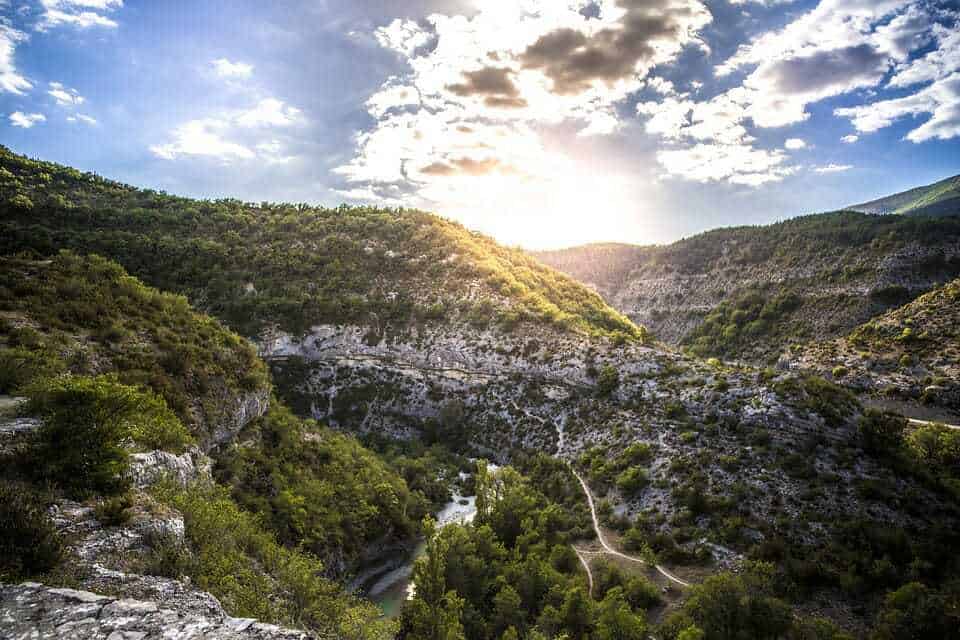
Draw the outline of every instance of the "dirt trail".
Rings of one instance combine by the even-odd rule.
[[[592,495],[586,483],[577,471],[571,466],[569,467],[578,480],[587,498],[591,514],[594,529],[598,539],[605,552],[611,555],[630,561],[648,565],[650,564],[644,559],[627,555],[618,551],[609,545],[604,537],[600,527]],[[685,587],[691,584],[673,575],[660,565],[653,565],[656,570],[663,576],[672,582]]]

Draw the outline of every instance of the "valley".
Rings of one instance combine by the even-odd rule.
[[[751,638],[841,639],[879,633],[911,607],[924,607],[930,630],[950,626],[956,560],[941,554],[958,543],[957,454],[956,414],[956,279],[960,272],[960,226],[952,216],[877,216],[848,212],[800,218],[769,227],[724,229],[665,247],[593,246],[532,256],[420,211],[191,200],[139,189],[4,150],[0,154],[0,393],[4,394],[0,449],[5,458],[2,506],[20,528],[4,539],[50,553],[3,556],[4,583],[41,582],[42,587],[3,587],[10,611],[37,602],[157,602],[224,635],[246,618],[337,638],[585,638],[617,628],[668,640],[718,636],[719,619],[732,616]],[[74,456],[77,441],[97,456]]]

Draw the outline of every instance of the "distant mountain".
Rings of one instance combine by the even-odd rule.
[[[920,187],[858,205],[848,206],[849,210],[872,214],[933,215],[947,215],[960,214],[960,174],[927,186]]]
[[[800,217],[770,226],[717,229],[665,246],[593,245],[533,254],[539,259],[596,289],[610,304],[665,342],[689,347],[698,355],[740,360],[774,362],[790,345],[842,336],[872,318],[960,275],[960,216],[879,216],[848,211]]]

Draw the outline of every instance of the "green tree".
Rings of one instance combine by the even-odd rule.
[[[605,365],[601,370],[597,379],[597,393],[601,396],[608,396],[614,392],[620,385],[620,375],[617,369],[610,365]]]
[[[491,622],[493,635],[498,636],[505,633],[512,628],[515,634],[517,628],[521,627],[526,616],[526,612],[522,608],[521,597],[513,587],[508,584],[503,584],[494,596]]]
[[[181,449],[192,440],[179,421],[166,406],[163,400],[151,392],[119,383],[116,376],[62,376],[37,382],[28,391],[31,412],[41,417],[44,423],[32,452],[36,462],[35,471],[41,479],[52,480],[76,497],[84,497],[93,493],[114,494],[124,490],[128,482],[125,476],[129,459],[125,444],[128,440],[149,448]]]
[[[465,637],[461,619],[464,603],[463,599],[454,591],[448,591],[446,580],[446,557],[449,545],[445,538],[437,534],[435,522],[428,517],[424,519],[423,528],[427,542],[424,556],[417,560],[413,572],[413,577],[416,588],[415,597],[404,610],[404,626],[408,632],[407,637],[417,640],[460,640]]]
[[[644,616],[633,613],[626,600],[622,589],[618,587],[613,589],[608,592],[599,606],[595,637],[599,640],[643,640],[646,635],[646,622]]]
[[[578,586],[568,591],[564,599],[560,612],[560,618],[563,629],[567,632],[572,640],[579,640],[588,638],[591,632],[592,622],[594,614],[592,602],[582,587]]]
[[[939,593],[918,582],[912,582],[887,595],[872,636],[872,640],[907,640],[933,638],[958,638],[957,632],[960,627],[960,595]]]
[[[903,434],[907,423],[905,418],[889,412],[885,412],[873,409],[867,409],[859,420],[858,429],[865,450],[877,455],[888,455],[897,449],[903,441]]]
[[[669,618],[666,625],[671,637],[678,638],[682,632],[692,626],[702,630],[707,640],[774,640],[780,638],[791,628],[792,614],[790,607],[782,601],[772,596],[772,566],[761,563],[752,563],[743,575],[721,574],[712,576],[690,589],[690,595],[680,611]]]

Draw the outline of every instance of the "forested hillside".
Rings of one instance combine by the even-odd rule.
[[[59,165],[27,159],[0,148],[0,254],[30,250],[46,256],[63,248],[110,257],[153,286],[185,295],[195,304],[249,337],[272,325],[299,335],[315,324],[351,323],[367,326],[376,337],[403,330],[416,323],[467,322],[508,328],[524,323],[535,323],[587,334],[641,337],[643,332],[574,280],[544,267],[518,250],[508,249],[457,224],[420,211],[344,207],[328,209],[289,204],[252,204],[231,200],[197,201],[130,187]]]
[[[957,217],[911,216],[874,216],[851,211],[801,217],[769,226],[718,229],[662,247],[591,246],[536,254],[541,260],[595,287],[607,301],[666,342],[688,347],[698,355],[774,363],[790,345],[841,336],[874,317],[960,275],[960,221]]]
[[[960,176],[955,176],[933,184],[913,189],[865,203],[848,207],[849,210],[873,214],[928,215],[949,215],[960,214]]]
[[[421,532],[420,518],[450,500],[451,485],[475,489],[476,525],[454,525],[426,541],[426,555],[412,568],[417,595],[403,610],[399,629],[411,639],[446,637],[645,637],[723,637],[727,614],[756,637],[845,638],[835,625],[854,630],[896,628],[914,606],[928,610],[926,630],[949,628],[956,561],[936,554],[957,544],[957,469],[949,455],[921,456],[902,417],[867,410],[847,389],[808,373],[704,359],[656,344],[584,286],[427,213],[200,202],[161,196],[7,153],[2,220],[4,357],[15,364],[4,391],[26,397],[0,432],[12,435],[4,486],[20,487],[0,501],[18,527],[9,539],[31,541],[30,565],[8,559],[5,574],[170,602],[190,612],[212,606],[192,585],[217,597],[228,613],[310,627],[325,636],[379,638],[394,630],[367,605],[342,594],[340,579],[383,552],[404,557],[403,543]],[[958,267],[955,254],[930,250],[959,232],[946,221],[908,219],[880,234],[866,215],[846,213],[756,230],[726,230],[673,247],[639,251],[646,269],[689,284],[742,277],[741,267],[799,284],[718,313],[731,315],[730,341],[744,339],[739,327],[766,320],[768,337],[801,308],[809,314],[832,260],[864,256],[859,268],[830,267],[842,300],[851,300],[879,263],[888,277],[916,279],[880,290],[884,305]],[[211,318],[192,311],[186,298],[252,336],[277,385],[278,401],[252,346]],[[592,540],[595,526],[642,563],[619,566]],[[188,297],[149,290],[109,260],[70,252],[93,251],[114,257],[145,278]],[[664,564],[680,582],[659,594],[644,563]],[[458,457],[443,447],[502,465],[490,474]],[[607,247],[624,268],[633,249]],[[87,532],[78,541],[55,542],[66,530]],[[64,576],[63,550],[80,570]],[[222,429],[223,406],[236,407]],[[584,508],[596,501],[596,526]]]
[[[187,611],[214,611],[197,588],[215,595],[228,614],[305,627],[343,637],[360,637],[356,624],[369,626],[362,637],[388,637],[391,628],[375,607],[346,595],[337,583],[375,543],[383,547],[411,540],[437,498],[412,489],[392,467],[352,438],[295,417],[272,397],[269,374],[252,345],[211,318],[194,311],[183,297],[148,288],[109,260],[64,252],[44,261],[13,255],[0,258],[0,466],[0,512],[0,579],[32,579],[143,598],[170,600]],[[194,591],[176,580],[192,578]]]

